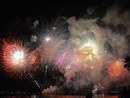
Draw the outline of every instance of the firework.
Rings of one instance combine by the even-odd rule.
[[[33,51],[29,53],[28,52],[27,61],[28,67],[27,65],[28,69],[28,72],[33,72],[33,73],[37,71],[39,67],[39,66],[41,63],[40,59],[41,60],[40,52],[39,54],[39,49],[37,49]]]
[[[72,50],[65,50],[61,53],[59,53],[59,54],[56,61],[56,66],[57,64],[61,71],[62,70],[67,71],[73,68],[73,66],[77,65],[78,63],[78,59]]]
[[[97,53],[97,46],[93,43],[95,42],[89,41],[87,42],[82,45],[81,46],[78,50],[78,52],[77,50],[78,54],[81,58],[86,60],[87,59],[94,59],[96,57]]]
[[[14,41],[12,42],[4,42],[3,49],[3,57],[2,55],[5,70],[8,72],[15,73],[22,73],[26,71],[27,69],[27,52],[25,48],[23,47],[22,42]]]
[[[38,50],[36,48],[36,50],[29,53],[28,54],[28,63],[31,65],[36,65],[40,63],[39,59],[40,61],[40,54]]]
[[[122,74],[124,70],[122,63],[123,62],[118,61],[116,61],[111,64],[110,65],[108,68],[108,72],[110,76],[117,77],[121,77]]]
[[[48,43],[51,39],[51,37],[46,37],[45,39]]]

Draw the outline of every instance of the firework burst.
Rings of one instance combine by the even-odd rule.
[[[3,47],[3,54],[2,56],[5,70],[8,72],[14,73],[18,73],[16,74],[21,73],[19,74],[26,72],[27,70],[28,65],[27,62],[27,52],[25,48],[23,47],[22,42],[15,41],[11,42],[6,42],[5,40]]]
[[[116,61],[112,63],[108,68],[108,72],[110,76],[117,77],[121,77],[123,73],[124,69],[121,61]]]

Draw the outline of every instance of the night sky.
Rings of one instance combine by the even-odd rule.
[[[30,41],[30,36],[36,32],[32,32],[32,28],[31,30],[30,27],[33,26],[33,22],[38,19],[39,20],[41,20],[41,24],[43,23],[47,24],[52,22],[58,17],[63,16],[67,17],[67,18],[72,16],[81,17],[87,13],[87,9],[90,8],[95,8],[96,12],[91,17],[91,15],[86,16],[90,18],[93,17],[103,17],[107,9],[108,9],[114,5],[118,5],[122,10],[123,11],[129,9],[129,5],[128,0],[83,0],[85,1],[77,0],[73,1],[69,0],[59,1],[54,1],[54,2],[47,0],[45,1],[43,0],[43,2],[30,2],[18,2],[20,1],[14,2],[2,2],[0,5],[0,42],[1,44],[0,49],[2,46],[2,40],[6,38],[12,38],[21,39],[25,41]],[[33,87],[35,90],[35,85],[30,78],[20,78],[22,79],[12,77],[4,71],[2,63],[2,60],[0,60],[1,63],[0,68],[0,91],[16,91],[20,90],[27,91],[32,89]],[[41,70],[40,72],[35,74],[34,78],[36,78],[42,85],[42,82],[44,78],[44,74]]]
[[[129,4],[127,0],[107,0],[98,0],[100,1],[95,0],[91,0],[75,1],[56,1],[52,3],[52,2],[48,0],[49,1],[39,2],[27,2],[29,3],[21,2],[2,2],[1,4],[0,13],[1,11],[0,26],[1,26],[0,31],[6,33],[4,32],[9,32],[11,28],[15,28],[16,28],[15,26],[13,27],[13,23],[14,25],[18,24],[18,22],[21,22],[23,25],[26,24],[27,21],[33,21],[36,19],[43,19],[43,21],[51,21],[59,16],[71,17],[72,16],[82,17],[87,11],[87,8],[95,8],[96,10],[95,16],[97,16],[102,17],[107,9],[113,6],[114,5],[118,5],[123,10],[129,9]],[[3,36],[6,36],[6,34],[3,34]]]

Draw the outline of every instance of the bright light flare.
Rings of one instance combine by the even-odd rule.
[[[50,38],[49,36],[44,39],[48,42],[51,40],[51,36]]]
[[[13,62],[17,64],[22,63],[24,62],[25,56],[23,55],[25,55],[23,50],[17,50],[12,53],[12,58]]]
[[[90,47],[92,50],[93,54],[97,54],[97,47],[94,42],[90,41],[89,41],[85,43],[84,43],[82,47],[81,48],[81,49],[86,47]]]

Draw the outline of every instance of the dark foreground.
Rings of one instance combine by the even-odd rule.
[[[117,95],[109,95],[99,94],[95,94],[91,97],[86,96],[82,95],[84,96],[80,95],[81,96],[77,95],[1,95],[0,98],[121,98]]]

